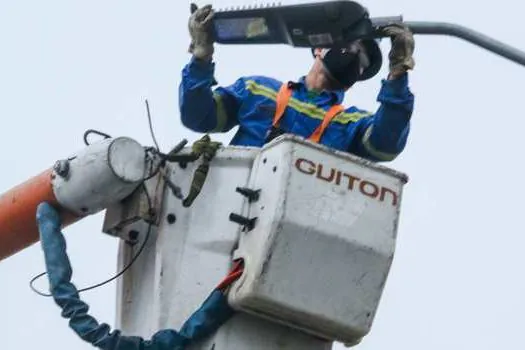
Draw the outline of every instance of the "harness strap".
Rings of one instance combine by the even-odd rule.
[[[273,120],[272,126],[276,128],[278,127],[283,116],[286,108],[291,97],[293,91],[292,87],[290,83],[283,83],[280,88],[277,94],[276,101],[276,108]],[[326,112],[322,122],[316,129],[308,139],[311,141],[318,143],[320,140],[326,129],[335,116],[345,110],[344,106],[339,104],[333,106]]]
[[[324,117],[322,122],[314,132],[309,138],[309,140],[310,140],[317,143],[319,142],[324,132],[330,123],[336,115],[343,111],[344,111],[344,106],[340,105],[334,105],[327,111]]]
[[[283,83],[280,88],[277,95],[276,100],[276,109],[272,125],[275,127],[278,127],[283,116],[288,103],[293,91],[292,86],[288,83]]]

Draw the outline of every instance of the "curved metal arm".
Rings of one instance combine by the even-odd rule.
[[[409,27],[414,34],[441,35],[446,35],[458,37],[508,59],[514,62],[525,66],[525,52],[499,41],[481,33],[463,26],[451,23],[441,22],[403,21],[402,16],[392,16],[390,17],[383,17],[371,18],[372,25],[380,30],[380,28],[393,23],[403,23]]]
[[[404,23],[416,34],[448,35],[457,37],[463,39],[501,56],[524,66],[525,66],[525,52],[522,51],[471,29],[456,24],[440,22],[425,22],[409,21]]]

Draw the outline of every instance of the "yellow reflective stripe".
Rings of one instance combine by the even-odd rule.
[[[390,153],[385,152],[377,150],[371,143],[369,138],[372,132],[373,125],[372,125],[367,128],[367,129],[362,139],[363,144],[365,149],[374,157],[381,160],[386,161],[390,161],[396,158],[398,154]]]
[[[228,115],[224,105],[223,100],[221,95],[215,92],[214,91],[213,96],[213,97],[215,101],[216,109],[217,122],[216,127],[212,130],[210,131],[211,133],[216,132],[220,132],[224,131],[225,128],[228,120]]]
[[[273,100],[276,100],[277,92],[265,86],[256,83],[255,81],[251,80],[247,80],[246,83],[246,88],[251,92],[254,94],[260,95],[264,96]]]
[[[326,112],[325,110],[314,105],[301,101],[291,96],[288,106],[296,110],[297,111],[315,119],[323,120]],[[275,101],[276,100],[277,92],[269,87],[259,84],[252,80],[246,80],[246,88],[252,93],[256,95],[261,95]],[[355,112],[351,113],[345,112],[336,116],[332,121],[348,125],[349,122],[355,122],[363,118],[371,115],[371,113],[363,112]]]

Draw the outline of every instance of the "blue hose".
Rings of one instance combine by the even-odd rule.
[[[80,338],[100,349],[107,350],[183,350],[191,343],[202,339],[208,336],[216,330],[232,316],[234,312],[227,302],[226,296],[219,290],[215,289],[208,297],[201,306],[184,324],[179,332],[172,329],[166,329],[156,332],[149,341],[137,336],[123,336],[119,330],[110,331],[110,326],[105,323],[99,324],[96,319],[88,314],[89,306],[79,298],[78,290],[71,281],[72,269],[66,250],[66,242],[61,231],[61,221],[58,213],[49,203],[41,203],[37,208],[36,218],[40,234],[40,241],[44,254],[47,273],[50,286],[50,291],[56,304],[62,309],[61,315],[69,320],[69,326],[78,334]]]

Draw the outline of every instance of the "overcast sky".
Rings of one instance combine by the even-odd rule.
[[[522,163],[524,121],[522,84],[525,79],[525,68],[456,38],[416,36],[416,69],[409,77],[416,101],[411,134],[405,153],[389,165],[410,175],[403,199],[396,256],[372,331],[358,348],[365,350],[392,349],[416,350],[459,349],[525,349],[523,330],[525,308],[523,203],[525,170]],[[126,135],[151,146],[143,100],[148,97],[160,146],[167,150],[184,137],[193,140],[200,136],[183,128],[179,120],[177,95],[181,69],[187,60],[189,1],[119,1],[1,0],[0,7],[0,101],[3,124],[0,140],[2,168],[0,191],[5,191],[52,165],[57,160],[83,147],[82,134],[88,128],[100,129],[112,135]],[[35,295],[28,286],[29,279],[43,270],[43,255],[38,244],[0,263],[0,332],[3,349],[93,349],[71,331],[52,300]],[[404,14],[406,20],[433,20],[460,23],[525,50],[522,22],[524,6],[519,1],[501,0],[483,7],[480,1],[374,1],[361,1],[376,16]],[[258,74],[293,80],[306,73],[312,62],[309,51],[287,46],[216,47],[216,77],[220,84],[229,84],[242,75]],[[68,250],[74,269],[74,281],[78,287],[96,283],[115,274],[117,240],[101,233],[102,214],[88,218],[67,229]],[[115,283],[82,295],[99,321],[115,324]],[[345,103],[374,111],[381,78],[386,74],[386,64],[379,75],[348,92]],[[269,64],[266,54],[279,58],[281,64]],[[212,1],[219,6],[247,2]],[[232,133],[215,138],[227,142]],[[386,56],[390,43],[381,44]],[[45,279],[38,286],[47,286]]]

